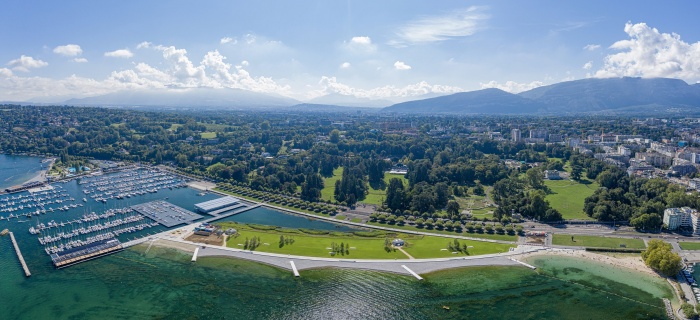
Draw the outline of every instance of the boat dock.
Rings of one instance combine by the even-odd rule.
[[[163,200],[159,200],[131,206],[131,209],[169,228],[181,224],[188,224],[203,217],[202,216]]]
[[[93,259],[123,250],[123,247],[119,241],[115,239],[107,239],[69,250],[63,252],[51,254],[51,258],[56,268],[62,268]]]
[[[9,232],[10,237],[15,250],[23,269],[26,277],[30,277],[32,275],[31,274],[25,261],[18,245],[14,236],[13,232]]]
[[[415,272],[409,268],[405,265],[401,265],[403,268],[417,279],[419,280],[423,280],[423,278]]]

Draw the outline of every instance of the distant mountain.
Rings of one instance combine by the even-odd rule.
[[[295,111],[314,112],[355,112],[360,111],[365,113],[369,113],[378,112],[382,110],[381,108],[357,107],[348,106],[330,105],[320,104],[302,103],[297,105],[281,108],[278,109],[283,110]]]
[[[245,90],[225,88],[218,89],[212,88],[192,88],[194,89],[172,90],[168,89],[154,90],[131,90],[84,98],[67,100],[63,104],[86,106],[149,106],[178,107],[201,107],[224,108],[271,107],[285,107],[300,104],[297,100],[277,95],[264,94]]]
[[[394,104],[390,101],[386,100],[376,100],[365,98],[359,98],[354,96],[348,95],[344,95],[336,93],[333,93],[315,98],[307,101],[308,104],[321,105],[350,106],[348,107],[364,107],[375,108],[384,107]]]
[[[458,93],[426,99],[405,102],[396,104],[383,109],[383,111],[406,113],[448,113],[471,114],[519,114],[532,113],[537,111],[538,107],[536,103],[529,99],[494,88],[475,91]]]
[[[401,103],[386,107],[383,111],[406,113],[509,114],[520,114],[543,113],[552,114],[618,112],[660,112],[671,109],[683,112],[700,112],[700,84],[689,85],[682,80],[663,78],[646,79],[625,77],[600,79],[596,78],[564,82],[536,88],[516,95],[496,89],[487,89]]]
[[[519,94],[522,97],[533,100],[545,107],[542,111],[555,113],[576,111],[581,112],[615,111],[632,107],[654,106],[661,107],[700,107],[700,86],[692,86],[680,79],[656,78],[605,78],[601,79],[595,78],[564,82],[533,89]]]

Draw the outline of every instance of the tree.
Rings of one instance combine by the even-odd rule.
[[[630,220],[630,224],[634,227],[639,230],[648,231],[652,231],[657,229],[662,223],[662,219],[660,215],[656,213],[645,213],[635,217]]]
[[[647,249],[642,252],[642,258],[649,267],[668,277],[674,277],[682,268],[682,261],[680,256],[672,251],[671,245],[658,239],[649,240]]]
[[[530,168],[526,173],[526,179],[528,183],[532,188],[537,189],[543,189],[544,187],[544,180],[542,172],[537,168]]]
[[[329,137],[329,141],[332,143],[338,143],[340,139],[340,131],[337,129],[333,129],[330,133]]]
[[[386,206],[393,210],[402,210],[406,208],[404,188],[403,182],[397,178],[392,178],[389,180],[389,184],[387,188],[385,202]]]
[[[581,175],[583,171],[583,168],[579,165],[574,165],[572,166],[571,177],[572,179],[578,181],[581,179]]]
[[[453,201],[449,201],[447,205],[446,212],[450,215],[450,219],[453,220],[459,215],[460,207],[459,203],[455,202],[457,201],[451,200]]]
[[[476,195],[483,196],[485,195],[485,191],[483,186],[480,182],[478,183],[477,183],[473,190],[474,194]]]

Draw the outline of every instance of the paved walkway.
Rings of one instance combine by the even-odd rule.
[[[401,247],[398,247],[396,248],[410,259],[412,259],[410,260],[416,259],[412,256]]]
[[[518,266],[522,265],[507,258],[511,256],[545,249],[541,247],[520,246],[512,251],[505,253],[454,258],[418,259],[398,259],[394,260],[378,259],[359,259],[355,260],[345,259],[311,257],[287,255],[244,250],[233,248],[205,245],[184,240],[173,237],[159,237],[163,241],[172,241],[200,248],[198,257],[217,256],[234,257],[254,261],[271,265],[291,271],[290,261],[294,261],[298,270],[330,267],[362,269],[384,271],[405,274],[410,274],[400,265],[405,265],[417,273],[426,273],[446,269],[473,266]]]

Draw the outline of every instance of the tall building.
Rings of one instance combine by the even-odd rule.
[[[548,137],[548,131],[545,129],[531,129],[529,133],[529,138],[532,139],[545,139],[545,141]]]
[[[700,219],[698,216],[698,212],[688,207],[682,207],[680,208],[668,208],[664,210],[663,222],[669,230],[675,230],[682,227],[692,227],[695,235],[695,233],[700,233]]]
[[[512,141],[515,142],[519,142],[522,140],[521,131],[520,129],[512,129],[511,132]]]

